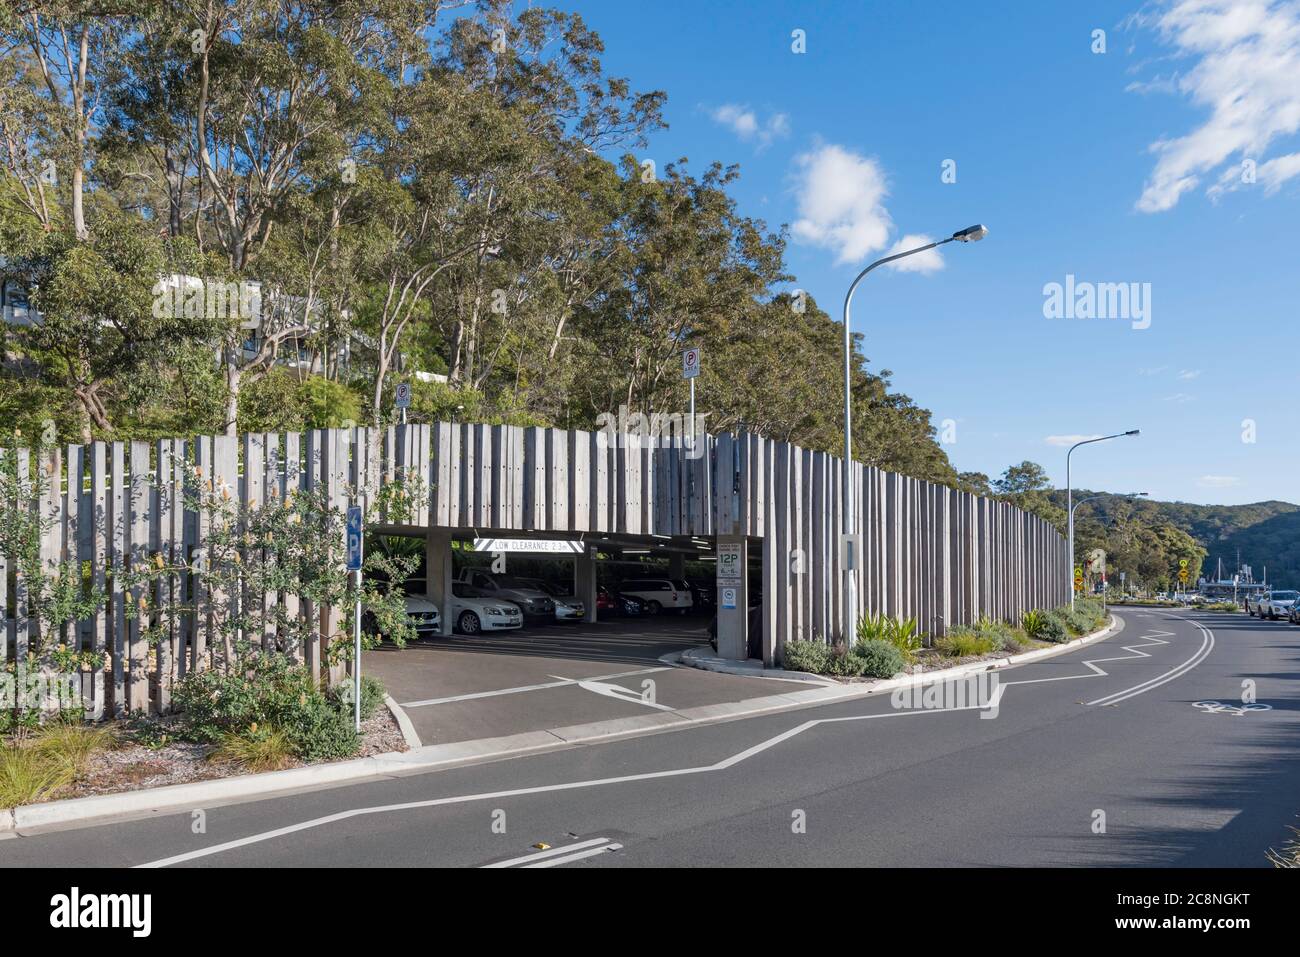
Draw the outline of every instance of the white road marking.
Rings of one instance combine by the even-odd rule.
[[[483,869],[500,869],[565,855],[573,851],[609,843],[609,838],[600,837],[578,842],[557,848],[534,852],[507,860],[495,862],[483,865]]]
[[[203,858],[297,833],[364,816],[556,792],[722,771],[822,723],[833,723],[921,715],[932,715],[960,711],[981,710],[980,704],[947,709],[909,710],[811,720],[716,763],[708,765],[580,781],[361,808],[347,810],[139,865],[138,868],[159,868]]]
[[[918,715],[932,715],[960,711],[983,710],[985,706],[976,704],[954,708],[896,711],[810,720],[711,765],[642,773],[556,784],[352,809],[135,866],[142,868],[159,868],[207,857],[357,817],[557,792],[723,771],[819,725]],[[1184,663],[1157,678],[1090,703],[1106,702],[1113,703],[1144,692],[1172,680],[1199,664],[1214,646],[1213,634],[1197,622],[1192,621],[1207,637],[1201,649]],[[1136,658],[1150,656],[1135,651]],[[1015,682],[1000,682],[1005,686]]]
[[[547,868],[622,849],[622,844],[610,843],[606,845],[566,856],[536,863],[523,865],[524,868]]]
[[[577,684],[583,681],[595,681],[615,679],[674,670],[670,667],[665,666],[597,676],[586,679],[561,679],[552,682],[494,690],[448,697],[400,703],[403,708],[421,707],[535,691]]]
[[[1088,706],[1101,705],[1106,706],[1113,705],[1151,690],[1177,678],[1193,669],[1207,657],[1214,647],[1215,641],[1213,633],[1195,620],[1181,619],[1188,621],[1200,630],[1204,636],[1200,648],[1187,660],[1166,673],[1122,691],[1111,694],[1087,703]]]
[[[665,711],[673,711],[672,707],[647,700],[637,691],[620,686],[592,679],[577,680],[578,687],[597,694],[629,703],[636,704]]]
[[[1138,641],[1145,641],[1145,644],[1120,646],[1122,649],[1133,653],[1129,655],[1097,659],[1088,659],[1079,663],[1090,669],[1090,673],[1015,681],[1005,681],[1000,684],[1009,685],[1051,682],[1110,675],[1107,671],[1097,667],[1097,663],[1103,663],[1152,657],[1148,653],[1138,650],[1142,648],[1170,644],[1158,636],[1173,636],[1171,632],[1155,632],[1139,637]]]

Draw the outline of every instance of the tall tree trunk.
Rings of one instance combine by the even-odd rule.
[[[226,355],[226,378],[227,392],[224,427],[225,434],[232,437],[237,434],[237,425],[238,403],[242,377],[242,372],[238,367],[235,351],[236,347],[228,347]]]

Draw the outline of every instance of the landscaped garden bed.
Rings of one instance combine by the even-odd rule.
[[[895,619],[882,615],[865,617],[859,621],[856,642],[850,647],[813,640],[791,641],[784,648],[784,666],[787,670],[807,672],[846,681],[884,679],[903,673],[922,673],[985,660],[993,660],[1062,643],[1100,629],[1107,619],[1100,603],[1082,599],[1072,608],[1026,611],[1018,624],[984,617],[970,625],[955,626],[943,636],[931,641],[917,629],[915,618]]]
[[[326,693],[315,686],[304,669],[278,657],[258,655],[246,659],[242,669],[229,674],[196,674],[178,689],[178,698],[188,703],[186,711],[160,718],[138,718],[94,724],[82,721],[79,714],[46,716],[44,720],[17,721],[7,714],[0,741],[0,809],[52,800],[108,794],[324,763],[405,750],[407,746],[397,722],[383,702],[384,690],[375,679],[363,679],[361,734],[354,733],[350,685]]]

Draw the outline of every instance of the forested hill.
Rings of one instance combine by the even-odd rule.
[[[1300,506],[1282,501],[1268,501],[1243,505],[1200,505],[1178,502],[1126,499],[1121,496],[1108,495],[1081,508],[1077,516],[1079,524],[1098,519],[1109,527],[1127,516],[1148,526],[1170,524],[1194,537],[1206,551],[1202,574],[1213,578],[1221,558],[1225,577],[1235,569],[1239,551],[1241,560],[1252,567],[1256,579],[1262,578],[1267,565],[1268,581],[1281,587],[1300,588]],[[1052,495],[1064,506],[1065,492],[1057,492]],[[1076,490],[1076,500],[1096,493]]]

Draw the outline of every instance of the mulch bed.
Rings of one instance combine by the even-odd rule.
[[[124,732],[124,743],[118,747],[97,752],[89,760],[85,771],[71,784],[48,795],[46,801],[101,795],[236,776],[251,773],[239,765],[207,760],[214,746],[174,741],[153,749],[127,739]],[[357,753],[346,760],[408,749],[399,727],[388,708],[380,706],[372,717],[362,722],[362,742]],[[303,767],[305,762],[295,761],[288,767]]]

